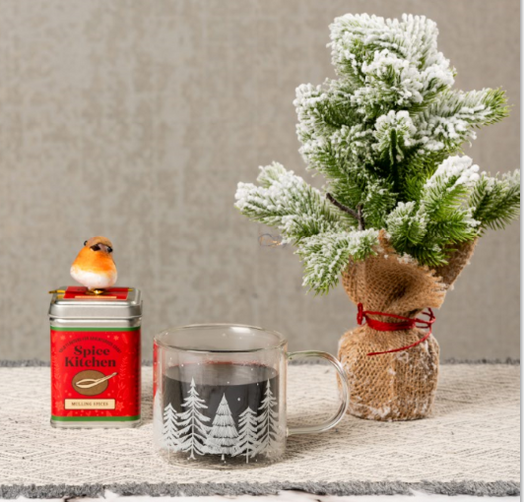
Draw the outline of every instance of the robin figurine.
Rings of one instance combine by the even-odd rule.
[[[99,293],[115,284],[117,279],[117,270],[112,256],[113,250],[113,245],[107,238],[100,236],[96,236],[84,242],[84,246],[80,251],[73,263],[70,272],[72,277],[90,291],[95,293]]]

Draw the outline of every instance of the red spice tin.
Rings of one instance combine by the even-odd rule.
[[[90,295],[84,287],[69,287],[60,289],[53,293],[49,313],[51,329],[51,425],[64,428],[87,427],[134,427],[140,424],[141,332],[142,302],[140,290],[128,288],[110,288],[102,295]]]

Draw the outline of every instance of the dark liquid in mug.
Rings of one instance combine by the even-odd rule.
[[[240,416],[249,407],[257,415],[262,413],[263,401],[267,396],[267,388],[268,384],[274,402],[278,404],[278,393],[279,389],[278,374],[275,369],[260,365],[244,365],[227,363],[192,364],[181,366],[175,366],[167,369],[163,377],[163,409],[170,403],[177,413],[182,413],[187,410],[189,406],[184,406],[191,393],[201,399],[207,408],[201,408],[200,412],[211,419],[206,423],[211,426],[224,395],[227,402],[227,406],[236,425],[238,428]],[[194,381],[194,387],[191,392],[192,381]],[[272,406],[274,410],[278,411],[276,406]]]
[[[229,363],[210,363],[208,364],[192,364],[168,368],[162,382],[163,407],[162,440],[167,451],[173,451],[186,456],[189,461],[199,458],[210,460],[218,458],[226,462],[258,462],[259,456],[270,457],[279,443],[278,374],[274,369],[260,365],[244,365]]]

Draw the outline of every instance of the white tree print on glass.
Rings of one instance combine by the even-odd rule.
[[[264,397],[259,408],[261,414],[257,416],[258,430],[257,440],[258,446],[256,453],[266,453],[270,452],[272,443],[278,440],[276,422],[277,424],[278,414],[274,409],[278,404],[277,400],[272,393],[269,380],[268,380],[266,385]]]
[[[178,431],[179,435],[179,447],[181,451],[190,453],[189,459],[195,459],[195,453],[203,456],[206,452],[206,440],[210,427],[205,423],[210,421],[210,418],[204,415],[200,410],[208,408],[204,400],[200,398],[196,389],[194,379],[192,378],[189,392],[187,397],[182,404],[182,407],[188,409],[178,415],[179,420],[178,424],[180,428]]]
[[[254,457],[259,448],[259,444],[257,436],[257,414],[248,406],[245,411],[240,414],[239,421],[239,435],[237,444],[234,455],[245,455],[247,464],[250,458]]]
[[[235,451],[235,447],[237,443],[238,434],[232,414],[224,393],[213,420],[212,427],[208,434],[206,443],[207,453],[216,454],[221,454],[221,459],[224,460],[226,454],[233,455]]]
[[[179,446],[179,434],[177,420],[177,412],[169,402],[164,411],[163,416],[162,439],[163,443],[168,449],[172,450],[177,451]]]

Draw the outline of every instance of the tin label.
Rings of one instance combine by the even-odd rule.
[[[51,327],[51,368],[52,390],[52,419],[59,421],[125,421],[138,420],[140,415],[140,328],[65,328]]]

